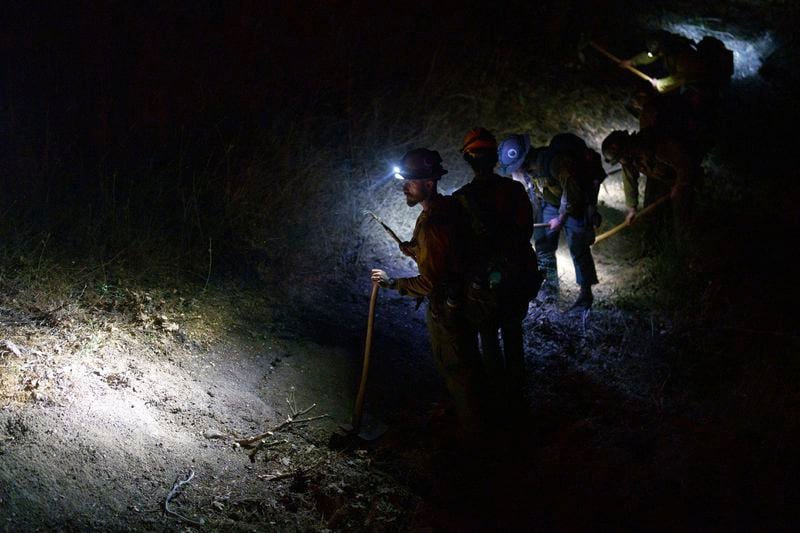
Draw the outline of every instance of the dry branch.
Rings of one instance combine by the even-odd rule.
[[[282,430],[291,425],[305,423],[327,417],[329,415],[325,414],[304,418],[298,418],[308,413],[315,408],[317,404],[315,403],[304,409],[300,410],[297,407],[294,391],[294,387],[292,387],[289,394],[286,399],[286,402],[289,407],[290,412],[285,421],[274,428],[255,436],[235,440],[235,445],[249,449],[257,445],[258,449],[263,448],[266,444],[259,442],[268,437],[273,436],[275,432]],[[251,461],[253,456],[251,453]]]
[[[266,474],[257,476],[262,480],[271,481],[295,477],[301,477],[308,474],[324,461],[326,457],[324,456],[306,468],[301,467],[292,472],[270,475]]]
[[[170,491],[166,497],[163,506],[164,514],[173,516],[187,523],[194,525],[201,526],[205,524],[204,519],[194,520],[186,517],[174,511],[169,507],[170,501],[181,493],[183,485],[187,484],[194,478],[194,471],[190,470],[185,480],[180,480],[179,476],[176,476],[176,479]]]
[[[289,439],[283,439],[283,440],[268,442],[262,439],[249,453],[249,458],[251,462],[255,462],[255,457],[258,452],[263,449],[289,443]]]

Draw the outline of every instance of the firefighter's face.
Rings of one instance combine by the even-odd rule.
[[[403,192],[406,198],[407,205],[411,207],[428,199],[432,188],[433,180],[418,180],[404,180],[403,185]]]

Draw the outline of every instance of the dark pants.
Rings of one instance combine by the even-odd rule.
[[[690,238],[689,233],[691,225],[693,193],[692,187],[688,187],[679,198],[671,200],[661,207],[656,208],[660,212],[654,213],[646,228],[644,237],[647,242],[653,244],[664,241],[664,237],[669,238],[670,233],[675,250],[680,253],[684,251]],[[644,208],[664,196],[670,194],[673,183],[648,177],[645,185]]]
[[[482,325],[479,331],[484,366],[492,389],[496,398],[503,407],[512,407],[514,403],[522,403],[525,373],[523,334],[522,323],[528,311],[528,299],[522,301],[518,294],[514,294],[513,289],[506,289],[500,297],[500,312],[496,322]],[[500,343],[499,333],[502,338],[502,350]]]
[[[429,305],[426,318],[434,360],[454,404],[456,413],[463,428],[468,432],[475,433],[483,429],[486,419],[486,410],[484,406],[486,399],[486,381],[481,363],[476,333],[459,314],[458,310],[450,310],[445,306]]]
[[[568,216],[562,228],[565,234],[571,257],[573,262],[577,284],[582,287],[588,287],[598,283],[595,265],[590,248],[595,236],[593,226],[585,221],[585,217],[578,217]],[[540,269],[546,272],[546,283],[552,288],[558,288],[558,281],[556,255],[561,230],[553,232],[548,228],[535,228],[534,233],[534,241]],[[548,222],[559,215],[558,207],[540,200],[540,209],[536,210],[536,223]]]

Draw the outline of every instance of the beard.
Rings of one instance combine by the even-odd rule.
[[[412,207],[413,207],[419,203],[419,199],[406,195],[406,200],[407,206]]]

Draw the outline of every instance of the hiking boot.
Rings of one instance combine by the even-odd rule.
[[[590,287],[585,288],[581,288],[580,293],[576,302],[572,305],[568,311],[569,313],[581,311],[580,312],[590,309],[593,303],[593,295]]]
[[[551,282],[545,281],[541,286],[533,303],[540,304],[552,304],[557,301],[559,293],[559,288],[557,284]]]

